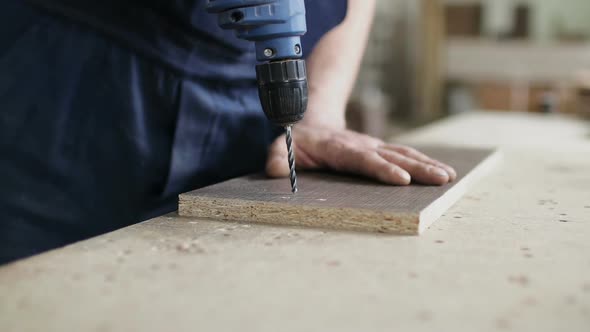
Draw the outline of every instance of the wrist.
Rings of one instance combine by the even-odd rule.
[[[310,109],[301,122],[306,125],[318,127],[327,127],[335,129],[346,129],[346,123],[343,113],[342,115],[338,114],[330,113],[315,112]]]
[[[336,129],[346,129],[345,110],[346,106],[342,101],[338,101],[339,98],[332,98],[333,100],[319,98],[316,94],[315,96],[310,96],[306,113],[302,122],[307,125],[315,126],[328,127]]]

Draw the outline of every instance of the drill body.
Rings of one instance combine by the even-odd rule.
[[[303,49],[301,43],[301,36],[306,33],[305,5],[303,0],[208,0],[207,10],[218,15],[218,22],[221,28],[235,30],[238,38],[255,42],[257,61],[256,70],[259,96],[263,110],[270,121],[279,126],[285,127],[293,125],[302,119],[307,107],[308,91],[305,61],[302,59]]]

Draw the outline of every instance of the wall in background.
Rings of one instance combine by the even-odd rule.
[[[483,82],[495,92],[498,85],[504,90],[510,90],[510,104],[503,109],[538,109],[535,89],[538,85],[544,89],[560,89],[563,80],[570,81],[585,63],[575,59],[586,57],[589,45],[584,43],[570,44],[557,44],[553,42],[557,29],[572,35],[583,33],[590,36],[590,0],[379,0],[375,22],[352,101],[354,120],[349,121],[359,124],[355,129],[379,136],[384,132],[388,119],[395,118],[397,124],[403,120],[407,122],[426,121],[443,115],[447,104],[439,91],[445,82],[462,82],[468,85],[473,83],[476,88]],[[436,14],[447,4],[481,4],[483,15],[477,22],[482,26],[481,32],[492,38],[474,39],[453,39],[448,43],[441,37],[439,41],[437,36],[445,31],[443,16]],[[520,40],[498,41],[494,37],[504,36],[513,29],[515,7],[524,4],[531,6],[525,26],[532,42]],[[556,52],[560,55],[556,59],[567,58],[563,66],[546,64]],[[479,54],[490,55],[491,61],[484,60]],[[472,109],[479,106],[475,104],[461,109]],[[454,97],[447,95],[448,101]]]
[[[547,42],[551,40],[554,36],[554,32],[557,27],[571,33],[575,32],[584,34],[590,37],[590,0],[527,0],[534,8],[534,16],[532,29],[533,35],[536,41]]]
[[[382,136],[389,119],[395,119],[397,123],[411,124],[433,120],[442,116],[443,105],[444,24],[442,0],[378,0],[375,19],[355,91],[351,99],[352,109],[357,111],[353,121],[351,117],[349,123],[355,122],[360,124],[356,129],[377,136]]]
[[[466,4],[481,3],[484,9],[483,26],[483,30],[486,35],[497,36],[502,34],[510,29],[511,22],[513,21],[513,8],[519,4],[526,4],[530,6],[531,10],[531,16],[530,29],[533,41],[547,43],[554,39],[557,30],[571,34],[582,34],[590,37],[590,0],[444,0],[444,4]]]

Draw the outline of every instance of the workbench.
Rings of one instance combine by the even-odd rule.
[[[173,215],[164,216],[8,265],[0,267],[0,331],[395,331],[590,331],[590,130],[586,122],[559,116],[475,112],[438,122],[395,139],[408,144],[437,144],[500,147],[503,158],[493,172],[477,184],[422,236],[399,236],[292,228],[240,223],[228,223],[177,217]]]

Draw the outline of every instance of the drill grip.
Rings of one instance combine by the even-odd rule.
[[[303,53],[300,37],[306,33],[307,29],[305,15],[305,5],[304,0],[208,0],[207,10],[218,15],[218,23],[222,29],[234,29],[238,38],[255,42],[257,60],[262,61],[272,61],[301,58]]]

